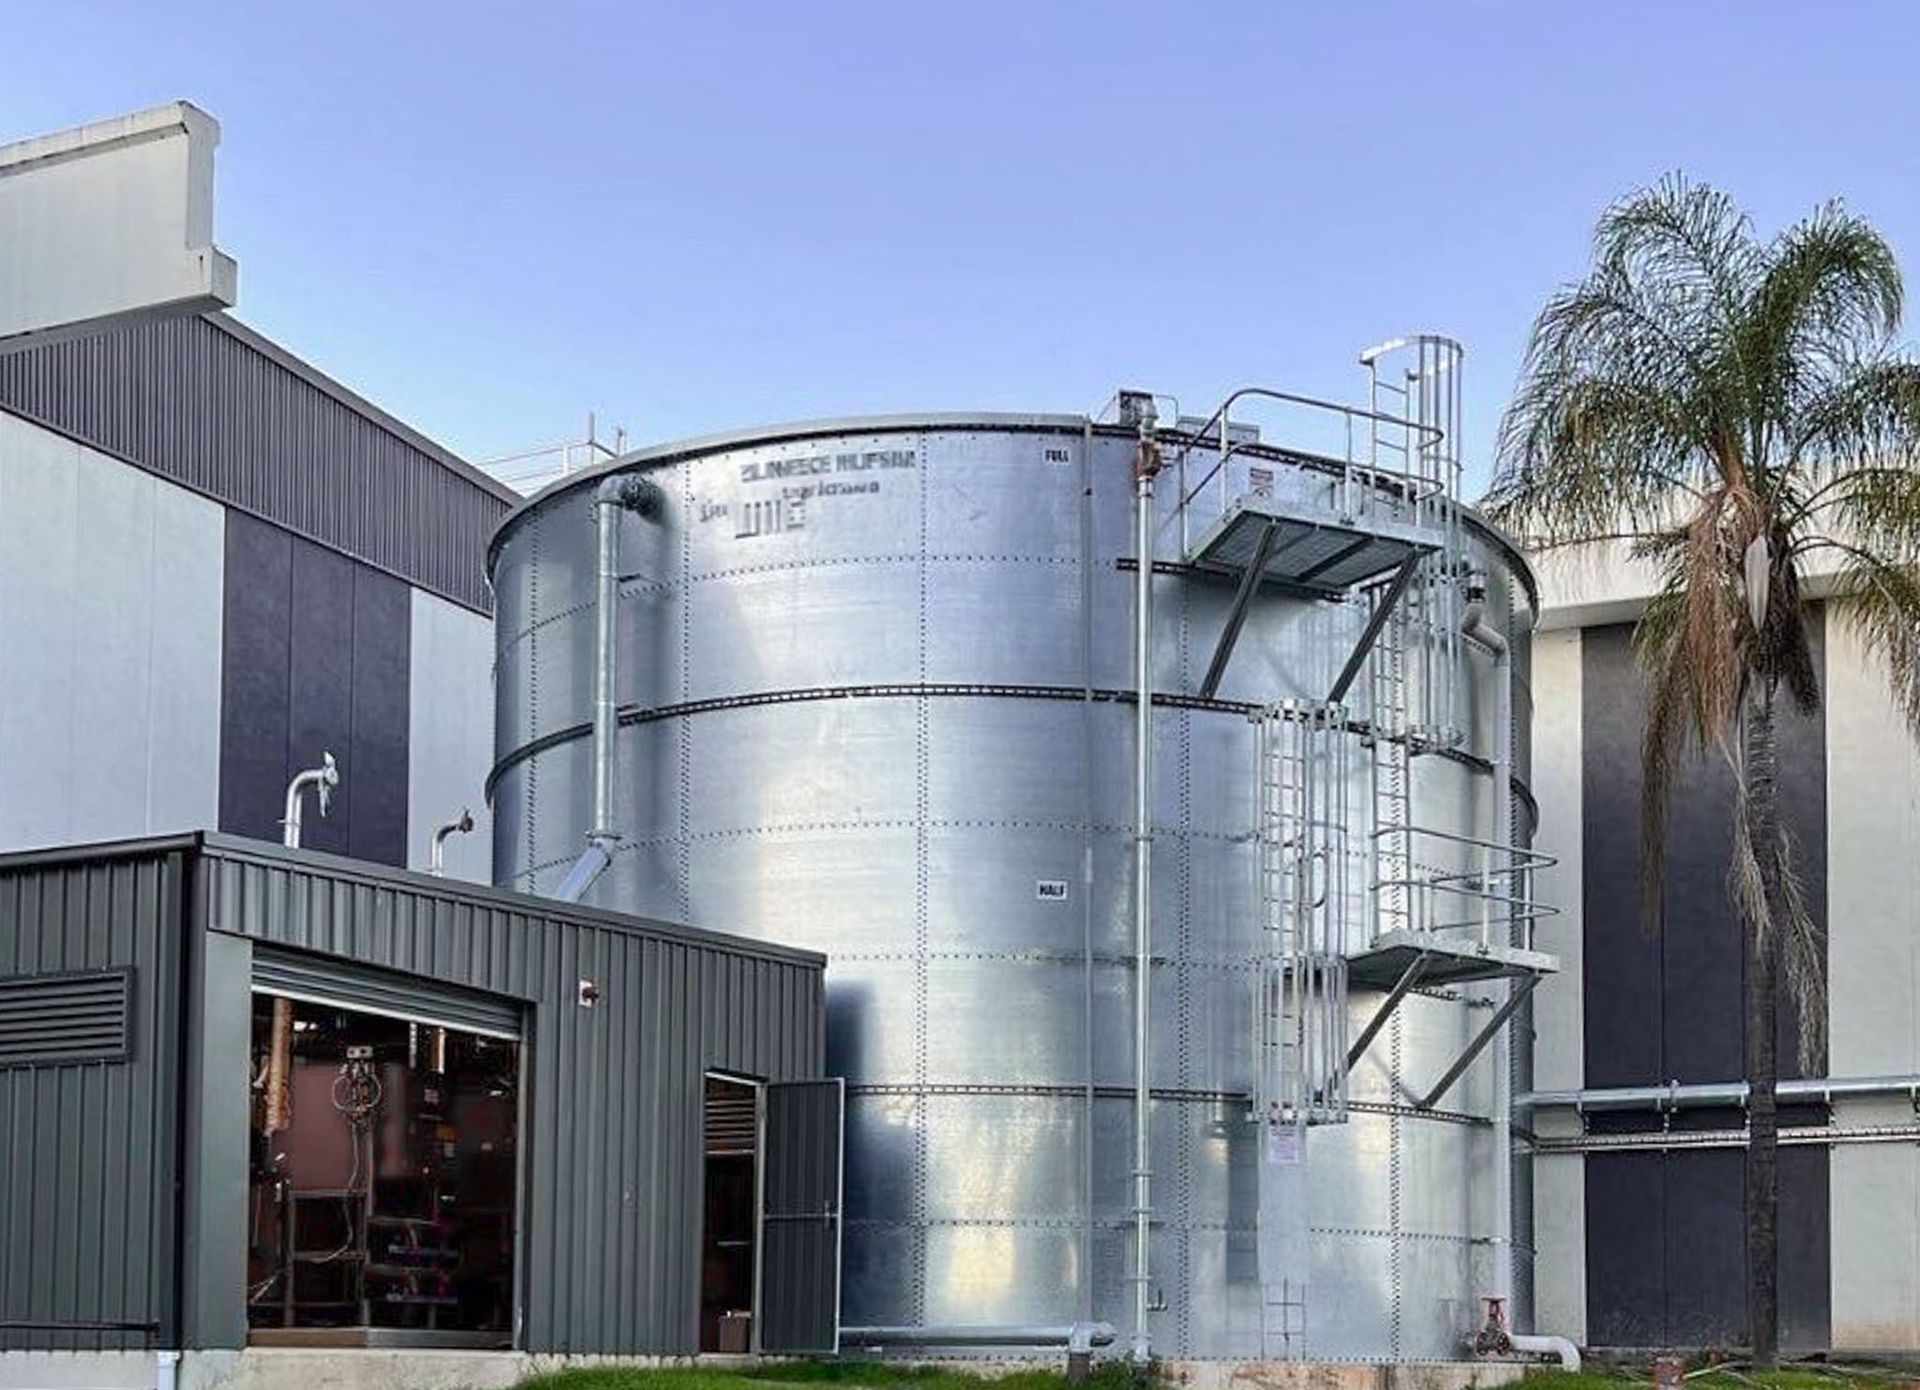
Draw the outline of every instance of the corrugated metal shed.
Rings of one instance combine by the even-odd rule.
[[[161,320],[0,355],[0,404],[158,475],[371,564],[432,592],[482,612],[491,609],[482,564],[489,536],[518,495],[225,314]]]
[[[700,1122],[704,1073],[711,1068],[774,1080],[819,1077],[825,1064],[821,957],[807,953],[211,834],[0,857],[0,975],[131,965],[135,980],[135,1049],[128,1062],[0,1070],[0,1114],[8,1121],[0,1173],[0,1347],[144,1345],[141,1331],[8,1331],[9,1321],[153,1324],[160,1345],[239,1346],[244,1340],[245,1155],[248,1105],[248,999],[254,950],[271,947],[393,972],[522,1004],[530,1047],[524,1126],[519,1346],[538,1351],[685,1353],[696,1349],[701,1193]],[[598,985],[596,1006],[579,1006],[580,980]]]

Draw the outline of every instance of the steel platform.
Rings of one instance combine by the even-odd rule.
[[[1443,987],[1466,983],[1558,973],[1559,959],[1550,953],[1481,943],[1465,932],[1427,932],[1408,930],[1380,936],[1366,949],[1349,957],[1348,967],[1350,983],[1362,988],[1393,989],[1419,961],[1419,969],[1409,987]]]
[[[1233,501],[1195,540],[1189,559],[1197,568],[1238,576],[1260,561],[1261,577],[1336,595],[1398,567],[1410,556],[1439,549],[1445,539],[1442,529],[1389,516],[1344,517],[1332,508],[1250,493]]]

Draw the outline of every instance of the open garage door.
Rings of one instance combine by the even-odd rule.
[[[838,1351],[842,1215],[843,1081],[837,1079],[776,1083],[765,1087],[764,1178],[762,1187],[760,1285],[757,1349],[772,1354],[834,1353]]]

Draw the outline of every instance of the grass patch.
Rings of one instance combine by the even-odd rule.
[[[1915,1373],[1884,1367],[1858,1366],[1824,1366],[1808,1364],[1761,1373],[1736,1365],[1723,1369],[1695,1368],[1685,1383],[1688,1390],[1891,1390],[1916,1384]],[[1624,1365],[1613,1367],[1588,1366],[1576,1373],[1536,1367],[1529,1371],[1530,1390],[1627,1390],[1631,1387],[1652,1387],[1652,1374],[1649,1366]]]
[[[523,1382],[520,1390],[775,1390],[782,1386],[811,1387],[837,1385],[876,1390],[1062,1390],[1067,1385],[1063,1371],[1033,1369],[989,1376],[954,1367],[908,1366],[878,1361],[836,1360],[832,1361],[790,1361],[737,1369],[678,1367],[656,1369],[614,1366],[581,1367],[535,1377]],[[1135,1383],[1132,1368],[1123,1362],[1097,1363],[1086,1385],[1094,1390],[1130,1390]],[[1609,1390],[1620,1390],[1617,1381]]]

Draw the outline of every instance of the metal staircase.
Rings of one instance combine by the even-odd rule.
[[[1254,594],[1270,584],[1348,604],[1361,631],[1324,700],[1283,700],[1256,713],[1256,864],[1259,916],[1254,944],[1254,1115],[1276,1130],[1345,1120],[1348,1074],[1406,996],[1417,989],[1512,980],[1494,1016],[1418,1104],[1432,1109],[1556,961],[1532,947],[1534,873],[1552,860],[1516,846],[1499,813],[1486,840],[1422,826],[1414,819],[1419,763],[1426,756],[1462,756],[1467,570],[1459,506],[1460,346],[1445,338],[1420,336],[1391,341],[1360,355],[1369,383],[1366,409],[1260,388],[1237,390],[1197,427],[1183,419],[1172,459],[1181,494],[1174,518],[1185,563],[1237,580],[1237,590],[1199,694],[1216,694]],[[1231,413],[1238,404],[1255,400],[1331,413],[1345,431],[1340,455],[1284,455],[1298,467],[1272,468],[1273,450]],[[1379,991],[1383,997],[1357,1038],[1347,1039],[1351,989]],[[1364,810],[1355,815],[1354,747],[1365,752]],[[1365,673],[1364,720],[1347,702]],[[1497,784],[1511,776],[1504,754],[1494,768]]]

